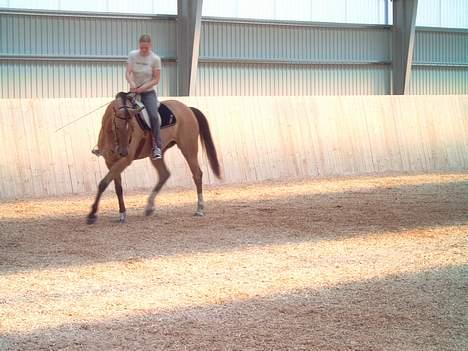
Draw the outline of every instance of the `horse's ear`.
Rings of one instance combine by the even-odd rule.
[[[116,99],[119,98],[125,98],[133,96],[134,93],[130,92],[126,92],[120,91],[122,92],[118,92],[115,97]]]

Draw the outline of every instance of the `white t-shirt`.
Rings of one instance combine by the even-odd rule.
[[[140,55],[139,49],[130,52],[128,56],[128,62],[131,66],[134,81],[137,87],[141,86],[151,80],[153,76],[153,69],[161,69],[161,61],[160,57],[151,51],[145,56]],[[151,88],[147,91],[153,90],[155,88]]]

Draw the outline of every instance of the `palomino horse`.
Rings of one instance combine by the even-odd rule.
[[[120,222],[126,222],[126,211],[124,202],[121,175],[125,168],[129,166],[133,160],[149,157],[151,153],[152,143],[152,133],[141,128],[136,118],[139,109],[135,102],[135,94],[120,92],[108,106],[103,117],[101,132],[99,136],[98,147],[105,160],[109,173],[99,182],[98,191],[90,212],[87,217],[87,224],[93,224],[97,218],[96,214],[101,196],[109,184],[114,180],[116,192],[119,204]],[[201,111],[175,100],[168,100],[162,102],[171,112],[175,117],[177,123],[161,130],[162,148],[163,153],[172,146],[177,145],[188,163],[197,189],[198,201],[195,215],[204,216],[204,203],[202,189],[202,173],[198,160],[198,139],[199,135],[206,153],[213,173],[220,179],[220,168],[215,148],[207,119]],[[154,212],[154,201],[156,196],[168,179],[170,174],[163,159],[151,161],[158,173],[159,180],[150,195],[144,213],[148,216]]]

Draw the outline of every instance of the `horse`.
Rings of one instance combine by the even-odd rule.
[[[121,174],[134,160],[150,157],[153,141],[153,137],[151,131],[143,129],[136,117],[142,109],[136,102],[134,93],[120,92],[107,107],[104,113],[98,141],[98,148],[100,153],[104,158],[109,171],[99,184],[95,200],[87,217],[87,223],[92,224],[96,222],[99,202],[102,194],[111,182],[114,181],[116,194],[118,198],[119,208],[119,221],[123,224],[126,220],[126,210],[124,201]],[[198,138],[200,137],[202,147],[207,155],[210,166],[215,176],[220,180],[221,174],[217,154],[207,119],[201,111],[176,100],[168,100],[160,102],[175,116],[175,124],[161,129],[162,149],[163,155],[170,147],[177,145],[188,164],[191,171],[198,195],[197,207],[194,216],[204,216],[204,203],[202,187],[202,173],[198,159]],[[170,176],[170,173],[163,158],[151,161],[158,174],[158,181],[149,196],[145,209],[145,215],[149,217],[154,211],[154,202],[157,195]]]

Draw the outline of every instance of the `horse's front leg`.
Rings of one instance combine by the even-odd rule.
[[[87,217],[87,224],[93,224],[96,222],[97,218],[96,214],[98,210],[100,199],[103,193],[113,179],[112,174],[110,171],[100,182],[98,186],[98,191],[94,202],[91,208],[91,210]]]
[[[126,219],[126,210],[123,196],[123,192],[121,175],[120,174],[115,177],[114,179],[115,189],[118,199],[119,205],[119,222],[121,223],[125,223]]]
[[[96,222],[97,218],[96,214],[98,209],[99,202],[102,194],[108,186],[112,181],[118,179],[116,182],[116,191],[119,198],[119,203],[121,218],[122,220],[122,207],[120,207],[121,202],[123,206],[124,220],[125,218],[125,208],[123,200],[123,193],[121,185],[121,174],[124,169],[130,165],[133,159],[133,153],[130,157],[130,155],[117,161],[110,169],[108,173],[100,182],[98,186],[98,191],[90,212],[87,217],[87,223],[92,224]],[[120,188],[120,191],[117,189]]]

